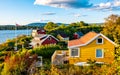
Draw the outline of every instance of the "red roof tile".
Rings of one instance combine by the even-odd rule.
[[[98,34],[94,32],[90,32],[86,34],[79,39],[75,40],[72,40],[68,42],[68,47],[73,46],[85,44],[97,35],[98,35]]]

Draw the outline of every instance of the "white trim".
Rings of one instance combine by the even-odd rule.
[[[58,39],[51,35],[47,35],[47,37],[41,41],[41,44],[48,38],[51,36],[52,37],[56,40],[59,41]]]
[[[95,57],[97,58],[104,58],[104,50],[100,48],[97,48],[95,51]],[[98,49],[102,50],[102,57],[97,57],[96,54],[96,53]]]
[[[114,45],[118,45],[115,43],[104,35],[100,33],[101,37],[102,36]]]
[[[69,50],[70,52],[69,51],[70,55],[69,53],[70,57],[80,57],[80,48],[76,48],[74,49],[78,49],[78,56],[71,56],[71,50],[75,48],[73,48]]]
[[[104,40],[102,37],[98,37],[97,39],[96,37],[96,44],[103,44]],[[102,43],[98,43],[98,39],[102,39]]]
[[[98,37],[101,36],[106,39],[114,45],[118,45],[116,44],[111,40],[102,34],[100,33],[94,37],[86,43],[84,44],[77,45],[73,46],[68,46],[68,48],[76,48],[74,47],[84,46],[90,43]],[[68,41],[68,43],[69,43],[69,42]]]

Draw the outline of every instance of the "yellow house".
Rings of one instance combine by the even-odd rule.
[[[114,59],[115,46],[116,44],[112,41],[102,34],[100,33],[90,32],[86,34],[82,37],[81,38],[76,40],[72,40],[68,42],[69,54],[69,63],[72,64],[78,64],[78,65],[82,62],[87,62],[89,58],[91,60],[96,60],[96,62],[101,63],[112,63]]]
[[[90,32],[86,34],[79,39],[68,41],[68,49],[70,50],[67,50],[68,52],[61,51],[61,54],[60,51],[55,51],[52,57],[52,64],[56,64],[57,65],[62,63],[63,64],[65,63],[63,62],[67,60],[69,63],[70,64],[78,65],[87,64],[86,62],[88,62],[88,59],[93,60],[95,60],[97,64],[98,63],[112,63],[114,60],[115,46],[116,44],[112,41],[102,34],[100,33]],[[59,58],[61,60],[58,60],[58,56]]]

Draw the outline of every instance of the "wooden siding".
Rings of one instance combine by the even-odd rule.
[[[69,58],[69,62],[70,64],[74,64],[78,62],[87,62],[88,60],[86,59],[96,60],[98,62],[102,62],[109,63],[113,62],[114,58],[114,54],[115,46],[110,42],[102,37],[103,39],[103,44],[96,44],[96,40],[95,40],[89,44],[85,46],[79,47],[80,49],[80,57],[71,57]],[[102,58],[96,58],[96,49],[103,49],[104,53],[104,57]],[[100,35],[99,37],[101,37]]]
[[[49,44],[56,44],[58,41],[52,37],[51,36],[48,38],[43,42],[42,41],[42,45]],[[50,40],[48,39],[51,38]]]

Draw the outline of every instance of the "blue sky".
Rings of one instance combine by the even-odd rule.
[[[17,23],[22,25],[27,24],[34,22],[47,22],[51,21],[56,23],[60,22],[61,23],[70,23],[74,22],[83,21],[87,23],[99,23],[104,22],[104,19],[108,17],[111,14],[116,14],[120,15],[120,0],[0,0],[0,25],[14,24]]]

